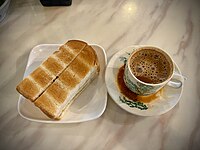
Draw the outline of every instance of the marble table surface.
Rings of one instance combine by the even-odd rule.
[[[39,149],[44,150],[49,149],[90,150],[96,149],[117,150],[125,150],[129,149],[134,150],[195,150],[200,149],[200,63],[200,1],[190,0],[125,0],[73,0],[73,4],[69,7],[43,7],[38,0],[31,0],[27,1],[23,0],[12,0],[10,5],[8,13],[4,21],[0,23],[0,131],[0,149],[34,150]],[[17,113],[17,103],[19,96],[15,89],[16,85],[22,80],[29,53],[34,46],[45,43],[62,43],[72,38],[83,39],[88,42],[98,44],[105,48],[109,62],[112,55],[123,48],[130,45],[147,44],[158,46],[166,49],[176,62],[184,75],[188,78],[185,84],[182,96],[178,104],[170,111],[160,116],[150,117],[142,117],[130,114],[117,106],[109,96],[106,110],[100,118],[88,122],[71,124],[45,124],[33,122],[24,119]]]

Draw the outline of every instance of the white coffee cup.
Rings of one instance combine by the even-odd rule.
[[[145,96],[153,94],[157,92],[163,87],[167,85],[172,87],[175,88],[179,88],[182,86],[182,82],[184,78],[182,75],[175,73],[175,65],[170,55],[160,48],[152,46],[143,46],[138,48],[132,53],[131,53],[130,57],[129,57],[125,66],[124,77],[124,81],[127,87],[133,92],[139,95]],[[166,58],[166,60],[169,64],[170,68],[170,70],[166,70],[170,72],[166,80],[163,81],[158,83],[148,83],[140,80],[136,77],[131,69],[131,63],[133,63],[131,58],[138,52],[140,52],[144,50],[152,50]],[[153,57],[152,59],[154,59]]]

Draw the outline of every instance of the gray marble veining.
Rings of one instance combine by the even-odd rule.
[[[200,65],[200,2],[197,0],[156,0],[152,1],[146,0],[109,0],[73,0],[72,6],[68,7],[43,7],[38,1],[32,0],[27,1],[23,0],[12,1],[6,18],[0,25],[0,121],[0,149],[28,149],[32,150],[39,149],[72,149],[77,150],[81,149],[86,150],[90,149],[125,150],[129,149],[134,150],[196,150],[200,149]],[[164,115],[152,117],[141,117],[129,114],[120,108],[108,96],[108,104],[106,110],[102,116],[95,120],[83,123],[73,124],[43,124],[28,121],[20,117],[17,111],[17,101],[19,96],[15,89],[16,86],[22,78],[28,58],[29,53],[34,46],[45,43],[62,43],[71,38],[83,39],[91,43],[96,43],[105,48],[109,60],[114,53],[130,45],[145,44],[153,45],[161,47],[171,54],[183,73],[188,78],[185,83],[183,93],[179,103],[174,108]]]

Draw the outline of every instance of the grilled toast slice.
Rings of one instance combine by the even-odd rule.
[[[26,98],[33,102],[51,85],[54,81],[70,64],[80,53],[87,45],[85,42],[77,40],[70,40],[62,46],[50,56],[35,70],[32,73],[19,83],[16,88],[18,92]]]
[[[97,56],[95,52],[91,46],[87,45],[80,53],[70,64],[58,77],[46,90],[46,91],[33,103],[38,107],[49,117],[53,119],[61,119],[67,109],[72,103],[75,99],[83,90],[99,73],[100,69],[98,60]]]

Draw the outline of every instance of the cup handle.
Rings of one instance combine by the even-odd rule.
[[[188,79],[182,75],[178,74],[175,73],[172,78],[167,84],[169,86],[177,89],[181,87],[182,87],[184,80]]]

